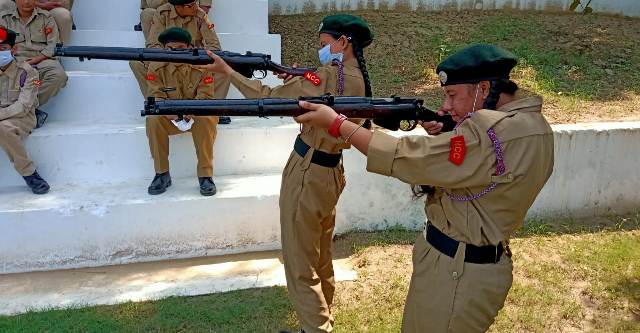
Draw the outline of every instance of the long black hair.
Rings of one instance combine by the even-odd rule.
[[[508,79],[499,79],[490,81],[490,87],[488,96],[484,103],[483,108],[486,109],[495,110],[498,102],[502,93],[510,95],[514,95],[519,88],[516,83]],[[435,195],[435,187],[427,185],[413,185],[411,188],[415,199],[418,199],[426,194],[431,195]]]
[[[370,80],[363,48],[360,44],[356,39],[345,34],[340,35],[336,34],[330,34],[333,38],[337,40],[343,36],[347,37],[347,40],[352,43],[353,50],[363,77],[364,82],[365,86],[365,97],[373,97],[371,84]]]

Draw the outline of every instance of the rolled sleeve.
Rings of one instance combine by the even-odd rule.
[[[399,139],[380,131],[375,131],[368,148],[367,171],[388,176],[392,175],[392,168],[396,153]]]

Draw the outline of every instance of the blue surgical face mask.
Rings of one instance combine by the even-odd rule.
[[[342,52],[338,53],[331,53],[331,44],[328,44],[318,51],[319,55],[319,59],[321,64],[324,65],[330,64],[333,60],[337,60],[341,62],[342,62],[344,54]]]
[[[8,65],[14,58],[12,54],[11,55],[11,50],[6,50],[8,51],[0,51],[0,67]]]

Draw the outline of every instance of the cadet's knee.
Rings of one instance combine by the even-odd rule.
[[[151,8],[146,8],[142,10],[140,16],[142,23],[150,22],[156,12],[156,10]]]
[[[58,24],[59,25],[68,26],[72,25],[72,15],[70,11],[65,8],[60,7],[58,8],[51,9],[50,12]]]
[[[13,1],[9,0],[0,0],[0,11],[3,11],[12,9],[15,5],[15,4]]]

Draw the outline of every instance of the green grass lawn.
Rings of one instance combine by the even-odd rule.
[[[485,42],[497,44],[511,50],[519,56],[520,63],[512,76],[522,87],[544,96],[546,101],[544,111],[548,119],[554,123],[614,120],[640,120],[640,19],[601,15],[585,15],[568,13],[493,11],[448,12],[414,12],[360,11],[354,13],[365,18],[371,25],[376,35],[375,42],[365,51],[375,96],[403,95],[424,97],[430,107],[438,108],[442,95],[434,69],[443,58],[469,43]],[[290,64],[295,62],[305,65],[317,64],[317,27],[324,14],[306,14],[289,16],[271,16],[271,32],[281,34],[283,39],[283,62]]]
[[[626,218],[614,217],[585,220],[530,220],[511,243],[514,254],[514,283],[505,305],[490,332],[640,332],[640,213]],[[239,291],[196,297],[175,297],[157,301],[31,313],[10,317],[0,317],[0,332],[276,332],[282,328],[294,328],[299,324],[287,298],[286,288],[277,287]],[[336,257],[349,257],[358,271],[358,280],[338,283],[334,312],[336,317],[336,332],[398,332],[411,271],[411,245],[419,233],[396,228],[384,232],[372,233],[350,233],[336,238]]]

